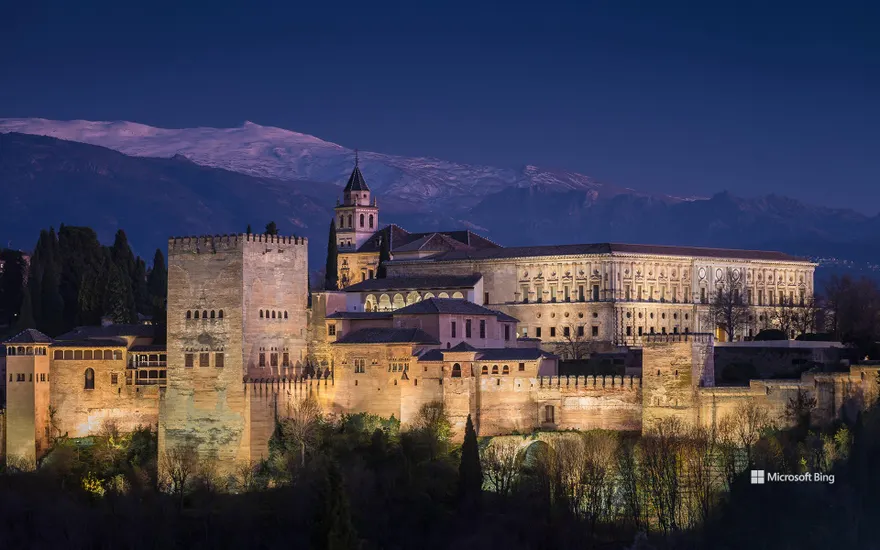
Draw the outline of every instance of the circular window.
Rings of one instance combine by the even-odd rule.
[[[638,317],[639,318],[641,318],[639,319],[643,318],[643,313],[639,312]]]
[[[626,315],[627,318],[631,318],[631,313],[629,312],[627,312]]]
[[[555,318],[556,314],[555,313],[551,313],[551,318]]]
[[[566,318],[569,317],[569,313],[567,312],[565,312],[564,315]]]
[[[542,313],[541,315],[541,313],[537,313],[536,317],[539,318],[541,318]]]
[[[593,315],[593,318],[598,318],[598,313],[595,312],[591,315]]]
[[[579,319],[580,318],[583,318],[584,314],[582,312],[578,314]]]

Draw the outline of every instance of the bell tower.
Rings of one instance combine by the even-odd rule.
[[[359,168],[359,158],[356,150],[355,166],[348,181],[343,193],[343,202],[335,207],[335,212],[337,247],[340,252],[353,252],[360,248],[378,229],[378,207],[375,199],[371,198],[371,193]]]

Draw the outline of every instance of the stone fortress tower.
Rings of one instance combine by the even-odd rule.
[[[50,395],[49,372],[50,363],[48,349],[51,340],[36,330],[28,329],[7,342],[6,375],[10,381],[7,385],[6,420],[6,452],[8,463],[28,469],[34,468],[37,459],[48,448],[50,436],[49,407]]]
[[[299,375],[305,361],[307,317],[307,243],[305,238],[247,234],[201,237],[171,238],[168,245],[168,383],[160,405],[159,444],[160,452],[178,445],[194,445],[203,458],[212,458],[224,465],[264,456],[272,427],[267,419],[258,423],[253,419],[245,383],[246,379],[291,378]]]

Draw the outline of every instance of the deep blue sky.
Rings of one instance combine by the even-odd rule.
[[[45,2],[0,0],[0,117],[127,120],[168,127],[240,125],[245,119],[311,134],[350,147],[401,155],[423,155],[473,163],[514,167],[530,164],[574,170],[608,182],[649,191],[705,196],[725,189],[745,197],[774,192],[825,205],[850,207],[874,215],[880,208],[880,9],[868,2],[622,1],[562,3],[466,2],[247,2],[233,8],[232,2]]]

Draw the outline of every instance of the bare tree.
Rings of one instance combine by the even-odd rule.
[[[688,518],[691,525],[708,522],[717,490],[720,484],[716,474],[715,461],[717,447],[714,433],[702,427],[692,427],[686,435],[683,447],[683,459],[686,483],[685,495],[687,500]]]
[[[259,467],[258,463],[252,460],[248,460],[239,463],[236,468],[235,477],[241,492],[249,492],[258,488],[257,475]]]
[[[709,309],[710,317],[718,327],[722,327],[726,333],[728,341],[734,341],[737,334],[741,332],[748,322],[751,312],[751,308],[746,302],[743,295],[743,282],[739,271],[732,268],[727,268],[722,278],[716,282],[716,288]]]
[[[621,511],[625,522],[630,524],[634,529],[639,531],[647,529],[647,498],[645,485],[642,481],[642,472],[638,463],[635,443],[631,441],[622,441],[618,446],[616,455],[616,467],[618,474],[618,484],[621,503]]]
[[[657,421],[640,441],[640,462],[644,472],[643,481],[646,485],[649,498],[659,526],[665,534],[680,529],[682,506],[681,496],[682,472],[682,440],[683,428],[680,419],[672,417]]]
[[[279,423],[282,437],[289,451],[296,449],[300,456],[300,465],[304,467],[306,450],[313,445],[318,435],[318,431],[322,414],[321,406],[313,396],[310,395],[296,403],[288,409],[287,417]]]
[[[580,466],[581,472],[581,481],[585,487],[583,505],[583,510],[593,532],[595,532],[598,523],[612,520],[614,513],[615,480],[617,475],[616,468],[616,460],[618,441],[616,436],[608,432],[591,431],[583,434],[584,447],[583,460]]]
[[[813,295],[808,298],[797,308],[794,319],[793,326],[794,330],[799,334],[807,334],[815,331],[817,326],[817,321],[822,310],[822,305],[820,297]]]
[[[816,398],[803,389],[798,389],[796,395],[788,400],[785,406],[784,415],[789,422],[798,427],[805,429],[811,426],[813,410],[815,409],[817,402]]]
[[[557,352],[565,358],[572,360],[579,360],[589,357],[590,343],[585,334],[585,327],[582,325],[578,326],[574,325],[566,325],[562,327],[562,340],[556,344]]]
[[[791,301],[787,300],[783,297],[781,303],[774,308],[770,314],[770,318],[773,326],[777,328],[785,334],[787,338],[791,338],[792,333],[796,332],[796,327],[799,323],[800,308]]]
[[[723,417],[719,425],[719,433],[726,441],[745,451],[746,465],[752,466],[754,458],[754,448],[764,430],[770,427],[770,420],[766,409],[751,401],[737,405],[734,411]]]
[[[508,439],[503,439],[492,441],[482,449],[480,454],[483,476],[489,486],[501,497],[507,497],[512,491],[517,478],[520,463],[519,456],[519,447],[516,441]]]
[[[197,473],[199,466],[198,454],[195,446],[190,440],[167,448],[160,457],[160,464],[161,470],[170,483],[168,488],[171,493],[179,496],[179,502],[182,507],[184,494],[192,477]]]

